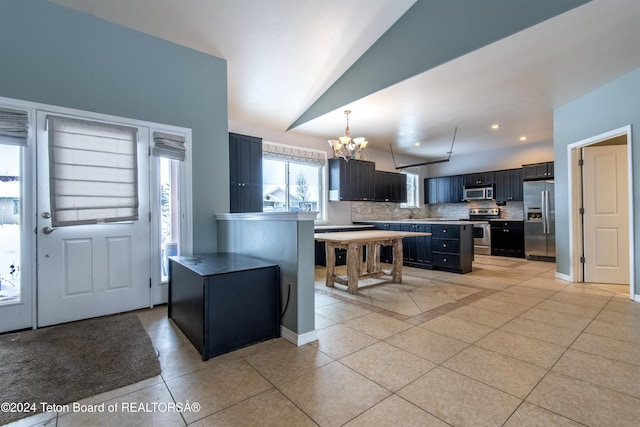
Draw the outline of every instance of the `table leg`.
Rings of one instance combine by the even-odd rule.
[[[392,276],[392,281],[395,283],[402,283],[402,276],[403,254],[403,250],[402,239],[400,238],[394,240],[393,245],[393,251]]]
[[[325,242],[326,262],[326,287],[334,287],[335,265],[336,258],[335,253],[335,249],[332,243],[328,241]]]
[[[366,272],[369,273],[376,271],[376,265],[375,261],[378,254],[378,245],[374,243],[367,244]]]
[[[358,279],[360,275],[360,268],[362,261],[361,243],[355,242],[348,242],[346,262],[347,264],[348,288],[348,292],[353,294],[357,294]]]

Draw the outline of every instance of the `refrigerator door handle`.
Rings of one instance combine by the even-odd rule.
[[[543,192],[543,230],[544,234],[549,234],[549,191],[547,190]]]
[[[542,233],[546,235],[546,227],[545,208],[545,202],[544,191],[541,191],[540,196],[541,194],[541,211],[542,229]]]

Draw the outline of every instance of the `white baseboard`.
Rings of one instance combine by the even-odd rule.
[[[571,277],[572,276],[557,272],[555,273],[555,277],[561,280],[572,282],[572,281]]]
[[[311,331],[300,335],[294,332],[293,332],[281,325],[281,337],[289,341],[297,346],[301,346],[317,340],[318,340],[318,335],[316,330]]]

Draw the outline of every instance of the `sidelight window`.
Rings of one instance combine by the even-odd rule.
[[[153,155],[158,158],[158,175],[159,187],[160,237],[161,271],[161,281],[165,283],[168,279],[168,257],[178,255],[180,251],[180,168],[187,155],[186,138],[182,135],[155,131],[153,135]]]

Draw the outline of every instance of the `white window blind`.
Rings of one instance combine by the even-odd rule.
[[[153,141],[154,139],[153,155],[155,156],[173,159],[181,161],[184,161],[186,153],[185,141],[185,137],[177,135],[158,132],[154,132]]]
[[[326,153],[321,151],[311,150],[298,147],[272,143],[263,141],[262,147],[264,159],[286,161],[320,167],[324,166],[326,162]]]
[[[55,227],[106,222],[138,220],[137,143],[137,129],[131,127],[57,116],[48,116],[50,193],[52,224]]]
[[[0,108],[0,144],[17,145],[24,146],[27,144],[28,126],[28,115],[26,111],[22,111],[5,108]]]

